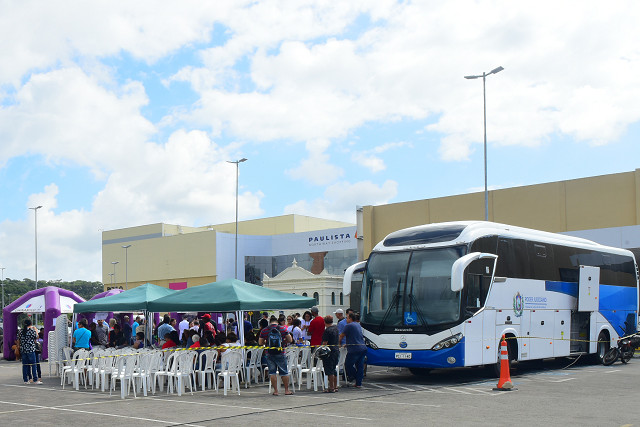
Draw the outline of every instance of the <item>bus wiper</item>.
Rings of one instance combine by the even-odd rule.
[[[396,310],[396,314],[398,314],[399,303],[400,297],[400,292],[401,278],[399,278],[398,281],[397,291],[395,295],[394,295],[390,304],[385,313],[381,322],[380,321],[379,329],[379,333],[382,333],[384,325],[391,312],[391,311],[395,304]]]
[[[424,327],[427,328],[428,324],[425,319],[421,310],[413,294],[413,277],[412,277],[410,290],[409,297],[409,311],[412,312],[413,310],[413,304],[415,300],[416,310],[420,319],[421,320]]]

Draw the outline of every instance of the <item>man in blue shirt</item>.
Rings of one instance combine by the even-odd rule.
[[[174,330],[174,328],[170,325],[171,319],[169,315],[165,314],[163,318],[163,322],[158,328],[158,339],[161,340],[165,340],[165,335]]]
[[[347,322],[342,309],[338,309],[334,312],[338,320],[337,325],[338,331],[341,335]],[[346,338],[343,338],[340,342],[340,346],[345,345],[346,341]],[[350,312],[354,311],[350,308],[348,309],[347,310],[347,316]]]
[[[87,319],[81,319],[78,323],[79,328],[73,333],[73,349],[76,350],[81,348],[89,350],[89,344],[91,336],[91,332],[86,328],[87,324]]]
[[[347,374],[347,378],[352,380],[355,379],[355,388],[361,388],[364,375],[364,362],[367,352],[362,330],[361,326],[356,320],[356,316],[354,312],[350,312],[347,317],[347,323],[339,338],[346,338],[347,353],[345,361],[345,369]]]

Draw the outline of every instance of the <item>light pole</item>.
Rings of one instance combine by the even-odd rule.
[[[4,309],[5,305],[4,286],[4,267],[3,267],[1,268],[0,269],[2,274],[0,284],[1,282],[2,288],[2,309]]]
[[[35,289],[38,289],[38,270],[37,266],[38,266],[37,262],[38,256],[37,258],[38,253],[37,248],[37,211],[42,207],[40,204],[39,206],[28,209],[34,210],[35,218]]]
[[[112,286],[114,282],[113,283],[113,279],[114,273],[108,273],[108,274],[110,277],[110,282]]]
[[[485,196],[485,221],[488,221],[489,218],[488,213],[488,196],[487,173],[487,147],[486,124],[486,78],[488,75],[495,74],[505,69],[501,65],[487,73],[483,71],[482,75],[476,75],[464,76],[465,79],[476,79],[482,77],[483,81],[483,92],[484,114],[484,174]]]
[[[120,262],[116,261],[112,261],[111,263],[113,266],[113,277],[114,287],[117,283],[116,278],[116,265]]]
[[[129,245],[124,245],[121,247],[125,249],[125,290],[128,290],[128,248],[132,246],[131,244],[127,244]]]
[[[237,265],[238,237],[238,191],[239,169],[239,164],[248,160],[248,159],[244,158],[234,161],[226,161],[236,165],[236,205],[235,228],[235,259],[234,257],[235,265],[235,279],[239,278],[238,277]]]

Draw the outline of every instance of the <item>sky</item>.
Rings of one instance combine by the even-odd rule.
[[[195,227],[235,221],[236,166],[226,161],[247,158],[239,167],[239,219],[244,220],[292,213],[355,223],[356,207],[484,191],[482,79],[463,79],[502,66],[505,70],[486,78],[486,93],[489,189],[496,189],[636,170],[640,151],[640,2],[552,1],[525,2],[503,1],[284,0],[203,2],[199,1],[0,1],[0,261],[5,278],[35,278],[35,206],[42,206],[37,215],[38,280],[101,280],[101,231],[161,222]]]

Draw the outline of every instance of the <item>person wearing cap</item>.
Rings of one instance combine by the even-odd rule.
[[[324,331],[325,327],[324,319],[319,315],[318,307],[315,306],[311,308],[313,319],[309,324],[308,331],[311,336],[310,344],[312,347],[321,345],[322,341],[322,335]]]
[[[216,329],[212,323],[211,320],[211,316],[209,313],[205,313],[201,318],[202,320],[199,331],[198,335],[201,337],[206,337],[207,333],[211,333],[211,335],[215,337],[216,333],[217,333]]]

